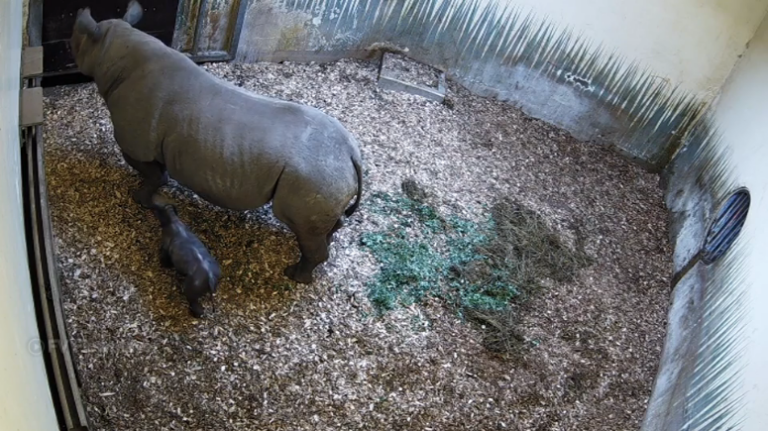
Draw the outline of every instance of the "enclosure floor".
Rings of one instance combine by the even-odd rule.
[[[653,383],[665,331],[671,254],[667,239],[666,215],[657,176],[643,172],[609,151],[578,142],[560,130],[530,118],[514,107],[478,97],[451,83],[447,93],[454,107],[376,88],[376,65],[347,60],[325,66],[288,64],[208,65],[206,69],[252,91],[313,105],[338,118],[361,142],[366,174],[364,191],[399,191],[402,180],[412,176],[433,193],[441,206],[477,218],[483,205],[509,195],[538,211],[567,238],[576,223],[587,236],[586,251],[596,260],[571,283],[553,283],[521,311],[523,335],[535,345],[517,357],[492,354],[481,345],[481,333],[436,303],[399,309],[379,317],[372,313],[364,285],[378,270],[375,259],[359,244],[361,234],[378,228],[377,216],[363,205],[338,234],[328,262],[318,270],[316,283],[307,286],[288,283],[281,270],[299,256],[294,237],[272,217],[269,208],[242,214],[216,209],[172,183],[165,191],[179,203],[179,212],[222,264],[225,276],[216,299],[217,312],[206,320],[191,319],[172,272],[158,266],[159,226],[151,213],[134,204],[129,194],[139,179],[121,159],[106,109],[92,84],[46,90],[46,170],[67,321],[92,425],[97,430],[496,430],[634,430],[639,428]]]

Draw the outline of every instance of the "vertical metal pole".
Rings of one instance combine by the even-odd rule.
[[[208,0],[201,0],[199,6],[195,27],[194,39],[193,43],[192,54],[194,56],[199,56],[199,46],[203,25],[205,21],[204,14],[207,9],[208,4]]]

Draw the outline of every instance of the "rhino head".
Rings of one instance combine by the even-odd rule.
[[[109,31],[117,26],[133,26],[140,20],[143,14],[142,6],[135,0],[131,0],[122,19],[109,19],[98,22],[91,16],[90,8],[78,10],[70,43],[75,62],[81,73],[92,78],[104,60],[104,45]]]

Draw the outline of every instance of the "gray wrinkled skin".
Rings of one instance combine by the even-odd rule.
[[[220,266],[200,240],[178,216],[175,206],[163,199],[158,195],[154,195],[151,200],[152,209],[159,221],[162,229],[162,238],[160,252],[160,259],[161,265],[167,268],[174,268],[180,274],[185,277],[182,290],[188,302],[190,311],[193,316],[199,318],[204,315],[204,309],[199,300],[207,294],[212,296],[216,292],[221,275]]]
[[[359,204],[362,192],[361,155],[357,141],[337,120],[312,107],[253,94],[215,77],[196,65],[188,57],[164,45],[161,41],[132,27],[141,17],[141,7],[133,0],[124,17],[96,22],[87,9],[79,11],[71,40],[72,50],[81,73],[93,77],[110,113],[115,137],[127,163],[140,173],[143,185],[132,196],[147,209],[151,207],[151,196],[172,177],[212,204],[234,210],[256,209],[272,200],[274,215],[296,234],[301,254],[299,262],[286,268],[285,275],[300,283],[311,283],[313,269],[328,258],[328,245],[334,232],[342,226],[342,215],[351,216]],[[356,201],[344,212],[354,196]]]

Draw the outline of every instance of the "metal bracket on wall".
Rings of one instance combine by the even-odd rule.
[[[25,88],[21,90],[19,111],[19,123],[22,128],[39,125],[43,123],[43,95],[41,87],[35,87],[31,88]]]
[[[19,102],[19,126],[23,127],[36,126],[43,123],[43,89],[39,87],[21,89],[21,96]]]
[[[36,46],[34,47],[28,47],[23,50],[22,57],[22,79],[25,80],[35,78],[41,76],[43,73],[43,50],[42,46]]]
[[[43,48],[38,46],[25,48],[22,53],[21,82],[21,89],[19,111],[19,123],[22,128],[39,125],[43,123],[43,98],[42,89],[39,85],[40,77],[43,73]]]

